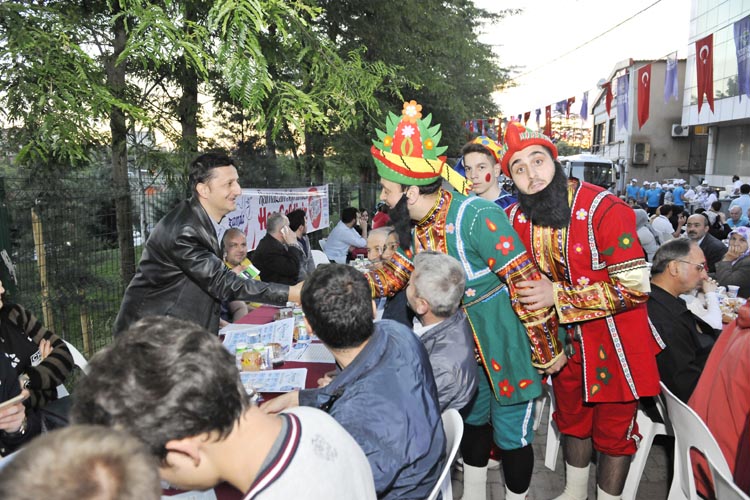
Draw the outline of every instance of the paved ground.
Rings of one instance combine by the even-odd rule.
[[[544,462],[547,429],[546,424],[548,416],[549,405],[545,405],[543,416],[533,444],[535,456],[535,465],[529,495],[529,500],[551,500],[561,493],[564,487],[564,463],[562,457],[562,449],[559,453],[555,472],[545,467]],[[668,492],[668,469],[667,446],[671,447],[674,443],[664,436],[657,436],[651,449],[649,456],[640,484],[637,495],[637,500],[666,500]],[[504,488],[504,483],[501,470],[489,470],[488,475],[488,500],[501,500],[505,499]],[[452,475],[454,499],[460,499],[462,494],[462,473],[454,470]],[[596,500],[595,465],[592,464],[589,486],[589,500]]]

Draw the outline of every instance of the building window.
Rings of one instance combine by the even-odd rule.
[[[611,144],[615,142],[616,126],[616,120],[617,119],[613,118],[609,120],[608,125],[608,131],[607,142]]]

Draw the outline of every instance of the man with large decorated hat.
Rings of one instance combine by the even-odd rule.
[[[371,149],[381,180],[381,200],[390,205],[389,215],[396,225],[411,221],[413,226],[409,244],[403,246],[382,268],[367,274],[374,296],[391,296],[406,286],[413,268],[412,257],[421,251],[432,250],[449,254],[461,262],[467,277],[463,303],[481,359],[479,389],[474,401],[464,410],[466,424],[462,452],[464,460],[464,499],[486,498],[486,469],[491,443],[490,432],[501,449],[507,499],[525,499],[533,469],[532,430],[534,398],[541,394],[540,371],[556,372],[565,362],[557,335],[557,322],[552,307],[532,311],[518,300],[518,283],[541,278],[500,207],[479,197],[466,197],[470,185],[445,162],[445,147],[439,147],[440,127],[431,123],[431,115],[422,118],[422,107],[413,101],[404,104],[400,118],[392,113],[388,117],[385,131],[377,131],[378,138]],[[458,192],[443,188],[443,179],[449,182]],[[489,422],[493,423],[492,431],[486,430]]]
[[[646,304],[649,290],[648,268],[636,232],[634,211],[617,197],[600,187],[565,176],[562,166],[557,160],[557,149],[547,136],[526,128],[519,123],[512,123],[506,130],[500,161],[504,173],[512,178],[518,191],[519,202],[507,209],[509,218],[544,278],[520,283],[520,302],[535,310],[546,311],[553,306],[566,333],[564,341],[568,364],[552,379],[557,409],[553,417],[565,439],[566,479],[565,491],[557,499],[587,499],[589,466],[593,449],[597,451],[598,500],[620,498],[631,460],[640,438],[636,421],[638,398],[659,394],[659,377],[655,356],[665,346],[648,319]]]

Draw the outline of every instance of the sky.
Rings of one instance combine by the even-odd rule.
[[[509,8],[523,8],[523,14],[508,17],[493,25],[488,25],[481,29],[480,41],[492,46],[502,67],[517,66],[516,87],[493,95],[504,116],[512,116],[539,108],[575,96],[577,102],[570,107],[573,112],[579,112],[583,93],[589,90],[589,107],[596,97],[598,80],[608,78],[616,63],[631,58],[638,60],[656,60],[677,51],[680,58],[686,58],[691,6],[692,0],[474,0],[475,5],[489,11],[497,12]]]

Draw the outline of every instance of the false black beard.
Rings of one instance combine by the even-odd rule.
[[[527,218],[535,225],[560,229],[566,227],[570,221],[571,210],[568,204],[568,181],[560,164],[555,161],[555,173],[550,184],[541,191],[534,194],[525,194],[519,191],[518,196],[519,205]]]
[[[406,193],[404,193],[401,198],[395,206],[389,209],[388,215],[397,235],[398,235],[400,247],[405,250],[409,249],[411,244],[411,232],[412,224],[408,209]]]

